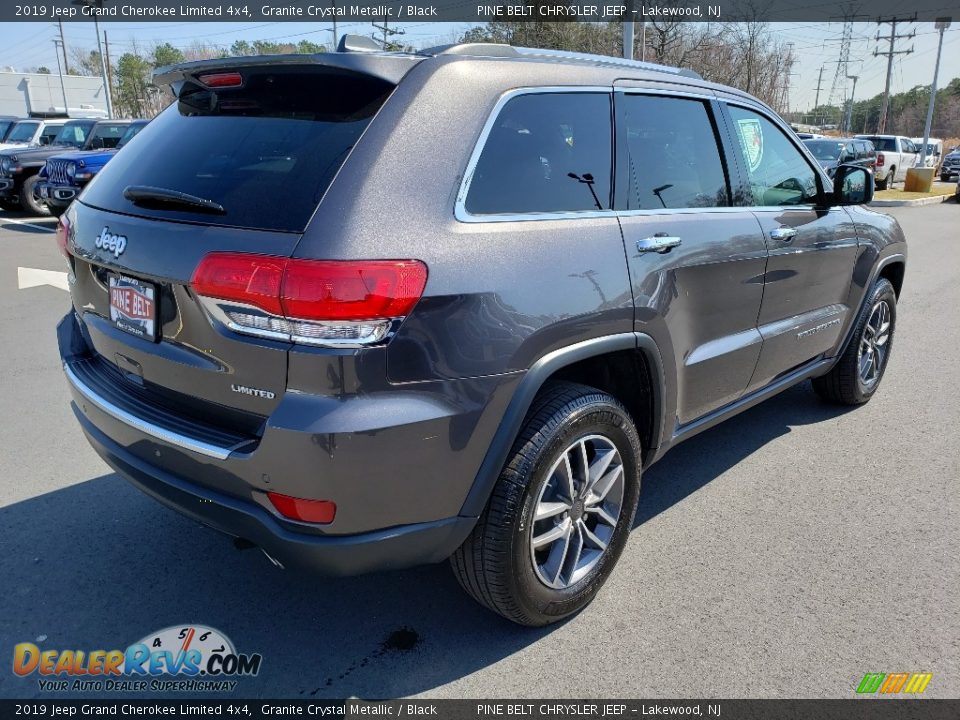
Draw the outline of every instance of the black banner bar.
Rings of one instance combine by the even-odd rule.
[[[275,718],[298,717],[354,720],[359,718],[386,720],[425,718],[448,720],[656,720],[664,718],[721,718],[725,720],[956,720],[960,715],[960,700],[893,699],[873,697],[847,700],[590,700],[415,700],[401,701],[319,700],[315,701],[247,699],[195,700],[0,700],[0,718],[81,718],[104,717],[141,718]]]
[[[0,21],[90,21],[95,15],[100,22],[188,21],[287,22],[378,21],[386,19],[390,22],[432,21],[481,22],[497,21],[526,22],[566,21],[622,22],[627,20],[665,22],[683,21],[706,22],[759,21],[843,21],[845,12],[852,21],[875,22],[884,17],[910,12],[920,22],[931,22],[941,16],[960,15],[960,8],[951,13],[949,7],[957,7],[957,0],[913,0],[906,11],[901,0],[875,0],[852,11],[833,1],[767,0],[763,2],[744,2],[740,0],[667,0],[663,2],[632,0],[545,2],[529,0],[369,0],[356,2],[349,0],[105,0],[101,4],[58,0],[14,1],[0,2]]]

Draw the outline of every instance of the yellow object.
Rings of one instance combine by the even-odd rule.
[[[932,185],[935,169],[933,168],[912,168],[907,170],[904,186],[904,192],[930,192]]]

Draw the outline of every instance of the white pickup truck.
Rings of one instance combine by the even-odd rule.
[[[854,137],[870,140],[875,147],[877,154],[875,173],[876,188],[882,190],[893,186],[896,182],[905,179],[907,170],[915,166],[921,152],[909,137],[890,135],[875,135],[861,134]]]

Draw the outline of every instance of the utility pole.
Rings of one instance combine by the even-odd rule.
[[[104,0],[71,0],[71,4],[75,6],[86,6],[92,10],[94,24],[101,67],[106,106],[108,118],[113,119],[112,101],[107,74],[107,69],[99,30],[98,17],[98,11],[103,9]]]
[[[895,44],[897,39],[912,39],[915,35],[915,30],[909,34],[898,35],[895,30],[898,23],[914,23],[917,17],[916,13],[911,17],[899,18],[895,16],[885,19],[879,17],[877,21],[877,25],[888,24],[892,27],[889,37],[884,35],[882,39],[889,41],[889,50],[882,52],[877,47],[872,54],[875,56],[886,55],[888,60],[885,88],[878,124],[877,133],[885,133],[888,110],[894,56],[913,53],[913,46],[908,50],[895,51]],[[876,40],[879,44],[881,37],[878,30]]]
[[[333,10],[332,21],[333,47],[334,51],[336,51],[338,44],[338,32],[336,16],[336,0],[332,0],[331,5]]]
[[[375,23],[371,23],[376,30],[382,31],[382,42],[384,50],[388,50],[388,37],[392,37],[395,35],[403,35],[407,31],[389,28],[388,23],[388,19],[384,17],[383,25],[378,25]]]
[[[845,120],[841,129],[841,134],[846,134],[852,129],[852,114],[854,103],[856,85],[859,76],[853,75],[847,75],[846,78],[853,81],[853,85]]]
[[[936,96],[937,88],[939,66],[940,62],[944,33],[950,26],[953,19],[949,17],[936,18],[935,28],[939,31],[939,37],[937,55],[932,85],[931,86],[930,97],[926,119],[919,167],[925,166]]]
[[[69,116],[69,109],[65,87],[64,76],[60,61],[59,45],[63,42],[55,39],[53,41],[55,48],[55,53],[57,60],[58,70],[63,98],[65,115]]]
[[[824,70],[824,66],[822,65],[819,72],[817,85],[816,90],[814,109],[815,113],[819,105],[819,99],[822,83],[822,79]],[[813,121],[814,120],[813,124],[818,125],[816,113],[814,116]]]
[[[107,76],[108,87],[109,87],[112,95],[113,86],[112,79],[112,69],[110,59],[110,51],[106,29],[103,34],[105,53],[105,61]]]
[[[634,21],[625,21],[623,24],[623,57],[632,61],[634,53]]]
[[[69,75],[70,73],[69,65],[67,57],[67,47],[65,41],[64,29],[62,20],[58,22],[60,38],[60,43],[63,55],[63,73]]]

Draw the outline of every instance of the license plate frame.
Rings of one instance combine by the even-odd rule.
[[[158,318],[157,305],[158,293],[156,284],[121,273],[110,273],[108,277],[109,309],[111,322],[113,326],[124,332],[154,343],[158,337],[157,322]]]

